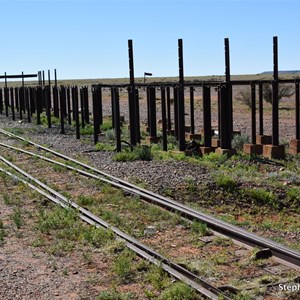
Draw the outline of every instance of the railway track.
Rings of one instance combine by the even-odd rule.
[[[205,214],[185,206],[171,199],[156,194],[152,192],[124,181],[99,170],[95,168],[40,145],[8,132],[0,129],[0,133],[4,134],[9,137],[25,142],[41,150],[46,151],[62,159],[73,163],[72,166],[42,155],[6,144],[0,142],[0,146],[15,152],[45,160],[52,164],[55,164],[91,178],[102,181],[114,187],[119,188],[130,194],[138,196],[148,202],[157,204],[192,220],[197,220],[205,223],[217,233],[227,236],[247,246],[263,248],[268,248],[274,257],[278,258],[280,262],[299,271],[300,261],[300,254],[295,251],[254,234]],[[0,159],[11,168],[20,173],[25,179],[18,177],[13,173],[1,168],[0,170],[20,181],[39,192],[52,201],[63,207],[72,207],[80,212],[80,218],[92,225],[110,228],[118,236],[126,241],[126,245],[141,256],[148,260],[160,265],[173,276],[185,282],[202,294],[211,299],[218,299],[221,294],[224,299],[230,299],[230,297],[222,292],[223,288],[217,288],[206,280],[204,280],[180,265],[172,262],[169,258],[162,256],[158,252],[143,244],[134,238],[91,213],[86,209],[71,201],[64,196],[37,179],[25,172],[8,160],[1,156]],[[75,163],[78,167],[74,167]]]
[[[81,219],[91,225],[98,227],[102,227],[106,229],[110,229],[117,237],[125,241],[127,247],[136,253],[141,257],[161,267],[172,276],[184,282],[209,299],[218,299],[222,295],[223,299],[230,299],[230,297],[226,296],[223,292],[216,287],[213,286],[203,279],[177,264],[171,261],[132,237],[115,227],[111,225],[74,202],[68,199],[48,186],[10,162],[2,157],[1,158],[2,161],[27,178],[29,180],[25,180],[18,176],[0,167],[0,171],[23,183],[32,189],[44,196],[48,199],[64,208],[73,208],[78,212]]]
[[[126,246],[141,257],[163,268],[164,270],[175,278],[184,282],[207,298],[212,299],[219,299],[221,295],[223,299],[232,299],[219,289],[193,273],[168,259],[160,254],[119,229],[111,225],[105,221],[69,199],[64,196],[25,171],[6,159],[2,156],[0,156],[0,160],[15,171],[22,175],[21,177],[5,169],[0,167],[0,171],[11,177],[16,181],[21,182],[42,195],[56,204],[64,208],[72,208],[78,212],[80,218],[87,223],[94,226],[111,230],[118,238],[124,241]],[[28,150],[23,152],[29,154]],[[70,167],[74,170],[77,168]],[[54,162],[51,160],[47,159],[49,161]],[[5,145],[1,143],[3,147]],[[11,147],[12,150],[15,147]]]
[[[85,169],[85,171],[81,169],[62,163],[56,161],[40,155],[1,143],[0,146],[5,147],[37,157],[62,166],[77,172],[85,176],[100,180],[113,186],[121,189],[131,194],[139,196],[142,199],[159,205],[169,210],[174,211],[192,220],[195,220],[206,223],[210,228],[216,232],[226,236],[247,246],[260,248],[261,249],[269,249],[270,253],[274,257],[278,259],[283,263],[295,269],[300,270],[300,253],[280,244],[252,233],[241,228],[220,220],[214,217],[191,208],[169,198],[160,195],[125,181],[100,170],[65,155],[16,135],[0,128],[0,133],[12,138],[20,140],[29,144],[37,148],[45,151],[65,160],[73,163]]]

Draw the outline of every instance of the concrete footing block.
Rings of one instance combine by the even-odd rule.
[[[146,140],[147,144],[155,144],[159,142],[161,138],[159,137],[153,137],[149,136],[151,137],[146,137]]]
[[[253,154],[259,155],[263,154],[263,145],[259,144],[244,144],[243,147],[243,152],[250,155],[255,155]]]
[[[236,154],[236,150],[234,149],[224,149],[219,147],[219,148],[216,149],[215,152],[222,155],[227,155],[229,157],[235,154]]]
[[[215,148],[211,147],[200,147],[200,151],[202,155],[208,154],[215,151]]]
[[[263,145],[263,155],[265,158],[274,159],[283,159],[285,156],[285,146],[283,145]]]
[[[256,135],[256,144],[261,144],[263,145],[272,144],[272,136],[266,135]]]
[[[295,139],[291,140],[289,145],[290,149],[289,148],[289,153],[293,155],[300,153],[300,140],[298,139]]]
[[[187,133],[186,135],[186,139],[191,141],[194,140],[201,140],[201,134],[193,134]]]
[[[211,146],[215,148],[221,147],[220,146],[220,139],[214,139],[214,137],[211,141]]]
[[[200,130],[200,134],[204,136],[204,128],[201,128]],[[215,134],[215,130],[213,129],[211,129],[211,136],[214,136]]]

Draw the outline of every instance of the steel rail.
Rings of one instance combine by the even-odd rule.
[[[139,255],[157,265],[162,266],[163,269],[176,278],[184,282],[208,298],[217,300],[221,294],[224,299],[231,299],[220,290],[213,286],[203,279],[177,264],[171,261],[157,252],[115,227],[90,212],[69,199],[68,199],[58,192],[51,188],[20,168],[1,156],[0,158],[4,163],[18,172],[45,190],[42,190],[31,183],[0,167],[0,171],[27,185],[33,189],[57,204],[65,208],[71,207],[77,211],[81,219],[92,225],[99,227],[103,227],[110,230],[120,238],[126,242],[126,246],[131,249]]]
[[[84,175],[99,179],[116,187],[125,190],[130,193],[139,196],[143,199],[160,205],[170,210],[178,212],[185,217],[194,220],[204,222],[212,229],[242,243],[252,247],[267,248],[271,250],[273,256],[291,264],[290,267],[300,270],[300,253],[285,246],[260,236],[236,226],[220,220],[214,217],[191,208],[176,201],[139,187],[118,178],[110,175],[95,168],[52,150],[16,135],[0,129],[0,133],[28,142],[28,143],[53,154],[59,157],[73,162],[85,168],[108,178],[111,180],[105,178],[97,177],[93,174],[74,168],[73,170],[77,171]],[[66,165],[64,166],[68,168],[70,166]]]

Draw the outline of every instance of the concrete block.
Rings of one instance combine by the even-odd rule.
[[[298,139],[294,139],[290,141],[290,146],[289,144],[290,150],[289,148],[289,153],[293,155],[300,153],[300,140]]]
[[[244,144],[243,148],[243,152],[250,155],[255,155],[253,154],[261,155],[263,152],[263,145],[259,144]]]
[[[219,154],[226,155],[229,157],[235,154],[236,154],[236,150],[234,149],[225,149],[218,147],[220,148],[218,148],[214,151]]]
[[[256,135],[256,144],[264,144],[262,145],[272,144],[272,136],[266,135]]]
[[[263,155],[265,158],[274,159],[283,159],[285,156],[285,149],[284,145],[276,145],[278,146],[272,145],[263,145]]]
[[[214,139],[214,137],[211,141],[211,146],[215,148],[221,147],[220,146],[220,139]]]
[[[208,154],[215,151],[215,148],[211,147],[200,147],[200,151],[202,155],[207,154]]]
[[[153,137],[149,136],[151,137],[146,137],[146,143],[149,144],[155,144],[159,142],[161,138],[159,137]]]
[[[204,128],[201,128],[200,130],[200,134],[204,136]],[[211,129],[211,136],[214,136],[215,134],[215,130],[213,129]]]
[[[191,134],[187,133],[186,135],[186,139],[191,141],[192,140],[201,140],[201,134]]]

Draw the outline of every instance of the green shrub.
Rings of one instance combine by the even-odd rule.
[[[118,292],[115,290],[111,291],[104,291],[100,293],[96,299],[97,300],[123,300],[138,299],[134,293],[128,292],[126,293]]]
[[[192,221],[191,228],[192,232],[199,235],[204,236],[208,234],[209,233],[209,229],[207,228],[207,224],[205,223],[200,222],[196,221],[194,221],[193,223]]]
[[[215,181],[218,186],[223,189],[229,191],[233,191],[237,186],[237,184],[235,180],[229,176],[227,175],[221,174],[219,174],[215,176]]]
[[[274,207],[277,207],[279,203],[278,204],[278,199],[275,194],[271,191],[266,191],[265,189],[259,188],[255,188],[253,189],[246,189],[246,194],[253,200],[255,204],[261,205],[268,204]]]
[[[223,154],[215,153],[216,152],[211,152],[211,153],[204,155],[203,154],[202,161],[205,162],[216,165],[220,165],[222,164],[228,159],[227,155]]]
[[[134,274],[133,273],[133,261],[135,257],[135,255],[133,252],[126,249],[118,256],[113,265],[113,270],[120,278],[122,282],[127,282],[131,279]]]
[[[244,135],[234,135],[232,142],[232,148],[233,148],[239,151],[239,150],[243,150],[243,145],[249,143],[249,137]]]
[[[7,194],[3,194],[2,198],[3,197],[4,204],[9,205],[12,203],[12,202],[9,195]]]
[[[3,244],[4,240],[4,239],[6,235],[3,222],[0,218],[0,245]]]
[[[151,151],[151,147],[146,145],[139,145],[134,148],[134,152],[136,155],[138,159],[143,160],[151,160],[152,156]]]
[[[114,129],[110,129],[106,131],[105,132],[105,136],[107,140],[111,141],[115,141],[115,137],[116,137]]]
[[[92,197],[83,195],[80,195],[78,198],[78,204],[82,206],[86,206],[90,205],[94,203],[94,199]]]
[[[95,247],[99,248],[100,247],[115,239],[114,233],[110,230],[108,230],[101,228],[89,226],[84,228],[86,229],[81,231],[83,232],[81,235],[85,241],[86,241]]]
[[[160,300],[192,300],[197,299],[197,295],[195,291],[192,288],[185,284],[181,282],[176,282],[168,288],[162,292],[160,296],[157,298]]]
[[[22,224],[23,226],[23,220],[22,218],[20,209],[14,209],[14,212],[12,216],[12,220],[13,220],[15,224],[18,229],[21,228]]]
[[[288,188],[286,192],[287,201],[292,202],[297,207],[299,207],[300,205],[300,192],[299,188]]]
[[[250,295],[246,292],[241,292],[234,296],[233,300],[252,300],[254,299],[253,296]]]
[[[153,264],[150,268],[150,269],[146,274],[146,278],[149,283],[157,290],[161,290],[169,286],[171,283],[170,277],[168,275],[163,269],[162,267],[154,265]]]
[[[50,211],[46,211],[42,210],[39,212],[38,228],[41,232],[49,234],[51,230],[67,229],[72,227],[77,219],[77,215],[75,211],[72,209],[66,209],[59,207],[55,207],[54,209]]]
[[[129,148],[126,148],[121,152],[116,153],[113,158],[114,161],[121,161],[125,162],[125,161],[144,160],[150,160],[152,157],[151,151],[151,147],[144,145],[139,145],[135,147],[134,148],[132,152]]]
[[[95,132],[94,131],[93,125],[89,124],[86,124],[85,127],[82,128],[81,126],[80,130],[80,134],[83,135],[91,135]]]
[[[133,152],[126,150],[125,151],[119,152],[114,155],[112,159],[115,161],[121,162],[132,161],[136,160],[137,158],[136,154]]]
[[[103,143],[99,142],[95,145],[95,149],[98,151],[113,151],[115,148],[115,146],[108,143]]]
[[[113,128],[112,124],[112,120],[110,119],[105,119],[104,121],[103,119],[103,124],[100,125],[101,132],[102,131],[107,131],[112,129]]]

